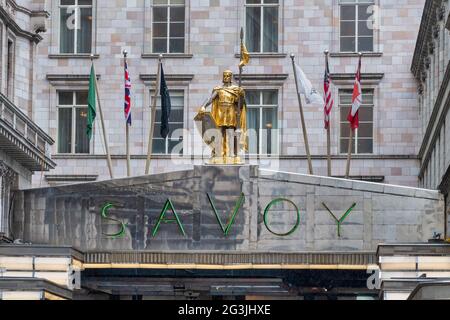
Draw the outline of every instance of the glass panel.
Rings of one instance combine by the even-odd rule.
[[[263,91],[263,104],[266,105],[277,105],[278,103],[278,95],[277,91],[266,90],[268,91]]]
[[[261,50],[260,46],[261,40],[261,7],[246,7],[246,39],[247,49],[251,52],[260,52]]]
[[[60,92],[58,93],[59,99],[58,104],[61,105],[73,105],[73,92]]]
[[[373,50],[373,38],[371,37],[361,37],[359,38],[358,39],[358,43],[359,51],[366,52],[372,52]]]
[[[80,92],[76,92],[76,104],[79,105],[87,105],[88,103],[88,93],[87,91],[84,91]]]
[[[341,21],[343,20],[347,20],[354,21],[356,18],[356,6],[341,6]]]
[[[265,143],[263,140],[263,144],[266,144],[267,146],[266,150],[267,154],[271,154],[278,153],[278,136],[276,131],[271,131],[278,128],[278,124],[277,109],[275,108],[266,108],[262,110],[263,115],[262,124],[264,129],[266,130],[266,134],[267,140]],[[264,150],[264,145],[263,148]]]
[[[153,52],[156,53],[167,53],[167,39],[153,39]]]
[[[341,37],[340,43],[342,52],[355,52],[356,50],[356,41],[354,37]]]
[[[264,37],[263,44],[264,48],[263,49],[264,52],[278,52],[278,7],[265,7],[264,10],[264,34],[263,32]]]
[[[78,5],[92,5],[92,0],[78,0]]]
[[[173,22],[184,22],[185,20],[185,8],[183,7],[171,7],[170,12],[170,21]]]
[[[373,35],[373,29],[370,29],[367,21],[363,21],[358,23],[358,35],[361,36],[368,36],[372,37]]]
[[[75,5],[75,0],[61,0],[60,4],[63,5]]]
[[[171,39],[170,42],[170,53],[183,53],[184,51],[184,39]]]
[[[348,153],[348,149],[349,145],[348,144],[349,140],[348,138],[346,139],[341,139],[341,142],[340,153],[346,154]],[[354,154],[356,150],[355,145],[355,139],[353,139],[352,152],[352,154]]]
[[[171,23],[170,26],[170,37],[183,38],[184,38],[185,32],[185,27],[184,23]]]
[[[372,138],[373,136],[373,124],[371,123],[360,123],[360,126],[358,130],[358,138]]]
[[[153,37],[156,38],[167,38],[168,34],[168,24],[166,23],[153,23]]]
[[[260,103],[260,93],[259,91],[251,90],[247,90],[246,93],[246,99],[247,105],[259,105]]]
[[[171,154],[174,152],[174,148],[177,147],[177,150],[181,148],[180,152],[179,153],[181,156],[183,153],[183,147],[182,149],[183,144],[183,140],[180,136],[180,139],[174,140],[170,139],[168,142],[168,153]]]
[[[77,108],[75,109],[76,115],[76,126],[75,131],[76,129],[75,153],[79,154],[81,153],[88,154],[89,152],[89,141],[88,137],[86,133],[87,123],[87,108]]]
[[[373,153],[373,140],[371,139],[359,139],[358,144],[358,153],[361,154],[369,154]]]
[[[166,143],[165,139],[158,138],[154,138],[153,145],[153,153],[156,154],[165,154],[166,152]]]
[[[168,18],[168,8],[166,7],[162,7],[164,8],[153,8],[153,22],[167,22]]]
[[[71,147],[72,135],[71,137],[72,129],[72,108],[59,108],[58,111],[58,153],[71,153]]]
[[[92,8],[80,8],[80,29],[77,33],[77,53],[91,53],[92,41]]]
[[[255,130],[256,132],[256,141],[251,140],[250,138],[249,149],[249,153],[252,154],[258,154],[259,152],[259,148],[260,134],[259,130],[260,124],[260,112],[259,108],[249,108],[247,112],[247,125],[249,130]]]
[[[66,8],[61,8],[60,11],[60,53],[74,53],[74,37],[75,31],[74,33],[75,21],[71,17],[73,13],[68,13]]]
[[[355,36],[356,32],[355,22],[341,22],[341,35],[342,37],[347,36]]]

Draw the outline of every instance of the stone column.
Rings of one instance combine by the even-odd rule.
[[[8,236],[9,232],[9,216],[8,218],[9,213],[10,191],[12,182],[13,182],[15,174],[13,170],[12,170],[1,161],[0,162],[0,233],[3,233]]]

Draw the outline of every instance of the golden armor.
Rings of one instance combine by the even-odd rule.
[[[215,127],[220,130],[221,145],[218,145],[220,152],[217,152],[217,145],[213,146],[215,141],[204,137],[204,141],[212,148],[212,158],[210,162],[213,164],[243,164],[238,154],[240,150],[247,150],[247,131],[246,114],[245,91],[241,88],[232,84],[232,72],[228,70],[223,73],[223,86],[214,88],[212,95],[208,101],[204,103],[195,119],[197,121],[202,121],[203,130],[213,123]],[[212,105],[210,113],[205,110],[210,105]],[[233,146],[229,145],[233,142]]]

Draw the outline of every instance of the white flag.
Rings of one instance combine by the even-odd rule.
[[[302,70],[296,63],[295,65],[298,81],[298,86],[299,92],[305,95],[306,101],[307,104],[311,104],[311,103],[324,105],[324,102],[323,97],[319,94],[317,90],[313,87],[311,83]]]

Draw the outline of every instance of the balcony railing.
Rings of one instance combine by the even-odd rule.
[[[54,144],[54,140],[39,127],[4,95],[0,93],[0,149],[4,150],[12,155],[14,159],[21,163],[26,167],[33,171],[46,171],[55,167],[55,163],[51,160],[50,151],[50,147]]]

